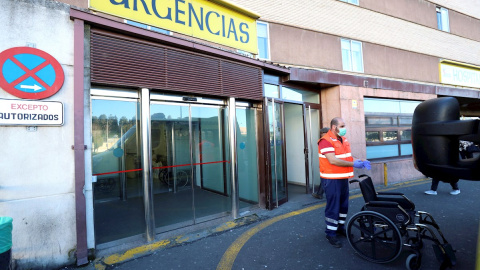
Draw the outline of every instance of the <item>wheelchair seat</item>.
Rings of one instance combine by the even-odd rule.
[[[359,182],[360,188],[364,199],[366,203],[373,201],[386,201],[397,202],[400,206],[406,210],[411,211],[415,211],[415,204],[406,197],[403,193],[393,192],[376,192],[375,188],[372,181],[371,177],[367,175],[360,175],[359,178],[366,177],[366,178]]]
[[[403,193],[393,192],[376,192],[371,177],[367,175],[360,175],[359,178],[365,178],[361,180],[351,180],[349,183],[358,182],[365,202],[365,204],[362,210],[373,211],[378,212],[386,216],[396,224],[405,225],[411,224],[414,220],[415,212],[415,204],[406,197]]]

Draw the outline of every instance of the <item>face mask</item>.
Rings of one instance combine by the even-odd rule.
[[[346,134],[346,128],[339,128],[339,131],[338,135],[341,136],[345,136]]]

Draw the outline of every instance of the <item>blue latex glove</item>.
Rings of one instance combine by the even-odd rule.
[[[364,166],[364,162],[361,160],[355,160],[354,163],[353,167],[356,168],[363,168]]]
[[[367,169],[368,170],[372,169],[371,168],[371,166],[370,161],[366,160],[364,161],[363,162],[363,168]]]

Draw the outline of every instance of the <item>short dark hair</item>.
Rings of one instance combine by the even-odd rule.
[[[339,120],[342,118],[338,117],[336,117],[332,119],[330,125],[330,129],[333,125],[337,126],[339,122]]]

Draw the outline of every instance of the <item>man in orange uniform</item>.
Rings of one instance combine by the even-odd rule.
[[[319,140],[318,145],[320,173],[321,181],[323,182],[327,201],[325,210],[326,228],[326,237],[330,244],[338,248],[342,246],[340,241],[338,240],[337,235],[341,235],[346,236],[344,227],[348,209],[349,186],[348,179],[354,177],[353,168],[363,168],[370,169],[370,161],[354,160],[352,156],[349,142],[344,136],[346,133],[345,123],[342,118],[336,117],[331,120],[330,131]]]

